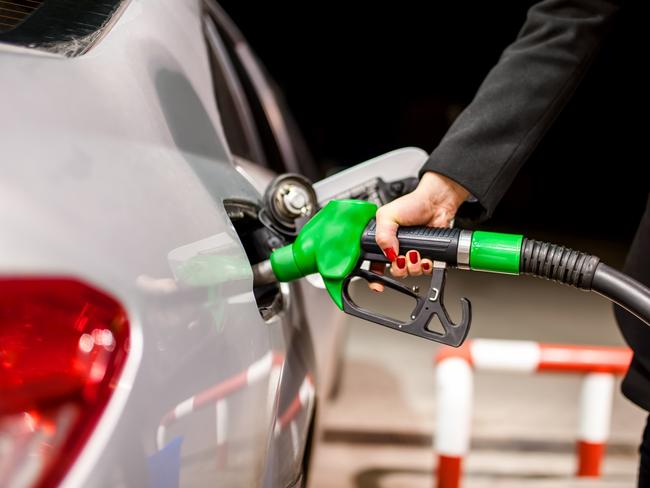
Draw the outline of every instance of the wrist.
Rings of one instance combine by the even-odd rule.
[[[434,195],[443,193],[448,195],[453,201],[456,206],[460,206],[465,201],[472,196],[468,190],[460,184],[453,180],[441,174],[431,171],[427,171],[422,176],[417,188],[422,190],[428,194]]]

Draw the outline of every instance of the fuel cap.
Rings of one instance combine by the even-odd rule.
[[[292,233],[296,231],[297,221],[309,218],[315,214],[318,209],[317,198],[311,183],[307,178],[297,174],[288,173],[276,177],[267,188],[264,199],[266,207],[275,225]]]

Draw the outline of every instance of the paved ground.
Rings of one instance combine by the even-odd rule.
[[[431,487],[435,460],[429,444],[435,432],[434,415],[436,405],[432,359],[436,350],[435,344],[349,318],[349,332],[339,393],[321,412],[319,441],[316,447],[310,482],[311,488],[348,487]],[[573,444],[577,427],[577,404],[580,381],[578,376],[547,375],[534,377],[514,374],[480,373],[475,376],[475,409],[472,427],[473,447],[466,464],[466,488],[501,487],[630,487],[634,485],[637,458],[635,449],[646,416],[617,392],[613,410],[611,442],[602,480],[576,480],[570,476],[574,469]],[[461,292],[473,302],[474,318],[471,337],[503,338],[606,345],[623,344],[614,323],[610,305],[597,296],[536,279],[450,271],[445,301],[453,311]],[[599,250],[593,248],[614,265],[620,264],[622,249],[611,245]],[[399,306],[391,297],[373,301],[385,313],[397,313]],[[372,301],[370,293],[361,287],[358,291]],[[585,243],[571,243],[577,247]]]

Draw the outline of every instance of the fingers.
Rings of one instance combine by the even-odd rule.
[[[370,262],[369,270],[373,273],[377,274],[382,275],[384,274],[386,265],[380,262]],[[368,286],[372,291],[380,293],[384,291],[384,285],[378,282],[369,282]]]
[[[374,292],[379,293],[383,292],[384,290],[384,285],[378,282],[369,282],[368,285],[369,289]]]
[[[428,275],[432,274],[433,262],[429,259],[421,259],[419,252],[414,250],[412,250],[407,252],[405,256],[398,256],[390,268],[391,274],[397,278],[404,278],[408,276],[419,276],[423,274]]]
[[[412,250],[407,252],[407,266],[408,272],[410,276],[418,276],[422,274],[422,270],[421,265],[419,251]]]
[[[404,256],[397,256],[390,268],[391,274],[397,278],[404,278],[408,276],[431,275],[433,267],[432,261],[426,258],[421,259],[418,251],[410,251]],[[384,275],[386,266],[384,263],[371,261],[369,269],[373,274]],[[383,284],[378,282],[368,282],[368,287],[373,291],[378,293],[383,292],[385,288]]]
[[[380,207],[376,214],[376,240],[379,246],[383,251],[386,256],[391,262],[395,262],[396,259],[399,252],[399,243],[396,236],[399,225],[396,214],[391,209],[390,205]]]
[[[422,259],[421,261],[421,265],[423,274],[427,275],[431,275],[432,274],[433,264],[431,260],[429,259]]]
[[[390,269],[393,276],[399,278],[405,278],[408,274],[406,262],[406,256],[398,256],[393,264],[392,264]]]

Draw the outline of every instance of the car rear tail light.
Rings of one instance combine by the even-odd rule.
[[[61,481],[95,426],[114,389],[128,352],[129,327],[125,311],[114,299],[99,290],[73,279],[61,278],[0,278],[0,486],[55,486]]]

